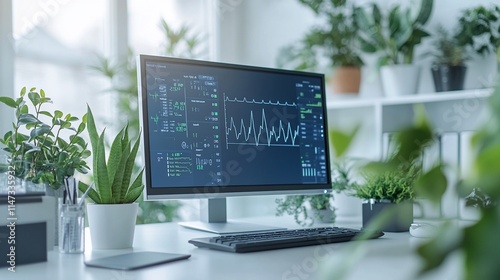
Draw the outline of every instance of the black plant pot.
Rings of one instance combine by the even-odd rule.
[[[408,231],[413,221],[413,204],[410,202],[405,202],[396,204],[388,202],[377,202],[372,204],[367,202],[362,204],[362,219],[363,228],[369,230],[392,232],[401,232]],[[381,215],[387,215],[383,223],[371,222]]]
[[[467,67],[465,66],[434,65],[431,69],[435,86],[435,90],[438,92],[459,90],[463,90],[464,83]]]

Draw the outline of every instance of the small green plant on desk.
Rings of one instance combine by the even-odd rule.
[[[95,185],[95,189],[90,189],[88,195],[91,200],[98,204],[117,204],[132,203],[136,201],[141,194],[144,187],[142,180],[143,169],[132,179],[133,170],[140,142],[139,135],[133,144],[129,138],[127,125],[115,137],[110,148],[108,157],[106,161],[105,141],[105,129],[99,134],[97,131],[94,117],[90,108],[88,108],[87,118],[88,124],[87,128],[89,135],[94,156],[93,159],[93,177]],[[80,181],[79,188],[82,192],[86,192],[90,186]]]
[[[28,90],[25,86],[16,99],[0,95],[0,102],[13,109],[15,113],[15,119],[12,125],[12,130],[5,133],[0,142],[6,147],[2,148],[7,154],[11,162],[16,168],[16,176],[37,184],[43,183],[56,190],[63,186],[65,178],[74,176],[75,172],[86,174],[89,169],[85,160],[92,154],[87,148],[88,144],[81,135],[85,130],[87,124],[84,116],[81,121],[78,117],[69,114],[65,114],[59,110],[50,112],[45,109],[46,105],[52,103],[52,99],[48,97],[43,89],[37,91],[35,87]],[[78,124],[75,128],[74,124]]]
[[[78,183],[81,192],[88,192],[88,196],[94,203],[87,203],[88,219],[93,249],[122,249],[132,247],[138,208],[138,203],[134,203],[140,196],[144,187],[142,180],[143,170],[139,171],[137,175],[133,176],[133,172],[136,158],[140,143],[139,136],[133,141],[129,138],[127,125],[114,137],[108,154],[105,148],[105,130],[98,134],[92,110],[88,107],[87,118],[88,124],[87,128],[94,156],[92,166],[95,189],[82,182]]]
[[[293,195],[287,196],[283,199],[276,199],[277,207],[276,215],[281,216],[285,214],[293,215],[295,222],[302,226],[312,226],[315,221],[314,217],[324,222],[331,223],[335,222],[335,210],[331,204],[333,196],[332,194],[320,194],[318,195]],[[307,207],[309,205],[313,213],[313,217],[311,217]],[[320,210],[331,211],[327,218],[326,213]]]
[[[293,215],[295,222],[302,226],[312,226],[316,219],[326,223],[334,223],[336,218],[335,209],[332,204],[334,197],[333,191],[332,193],[315,195],[305,195],[287,196],[283,199],[277,199],[277,215],[280,216],[285,214]],[[339,192],[346,189],[352,189],[356,183],[351,180],[351,167],[345,162],[339,162],[334,163],[332,187],[332,190]],[[311,208],[313,217],[311,217],[308,206]]]
[[[375,202],[380,202],[385,201],[393,203],[398,203],[414,199],[414,189],[413,185],[414,181],[414,175],[409,176],[401,172],[388,172],[386,173],[378,174],[366,177],[366,182],[355,189],[354,196],[368,201],[372,200]]]

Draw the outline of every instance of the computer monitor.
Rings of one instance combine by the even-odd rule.
[[[303,194],[324,193],[331,190],[324,75],[320,74],[168,57],[140,55],[138,61],[139,104],[143,133],[143,146],[145,169],[145,200],[198,198],[202,199],[201,221],[181,224],[185,226],[218,233],[270,230],[275,228],[252,225],[227,223],[226,206],[226,197],[272,194]]]

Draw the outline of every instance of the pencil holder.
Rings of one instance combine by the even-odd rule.
[[[59,251],[62,253],[84,253],[84,229],[85,207],[84,205],[72,204],[61,204],[60,207],[59,231],[58,235],[59,239]]]

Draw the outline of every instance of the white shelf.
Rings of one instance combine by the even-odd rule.
[[[445,92],[425,93],[396,97],[362,98],[358,96],[347,98],[330,97],[327,103],[327,109],[347,109],[367,107],[375,106],[396,105],[426,103],[435,102],[452,101],[479,98],[485,98],[491,95],[494,89],[489,88],[487,89],[480,89],[456,91]]]
[[[329,126],[350,132],[355,126],[361,126],[352,148],[352,156],[361,156],[373,159],[381,159],[383,151],[384,134],[398,131],[412,124],[414,119],[413,104],[423,104],[428,118],[436,133],[440,134],[451,133],[459,133],[477,130],[488,118],[490,114],[487,99],[493,92],[493,88],[468,90],[433,93],[425,93],[396,97],[387,97],[365,98],[353,95],[345,96],[329,95],[327,102]]]

